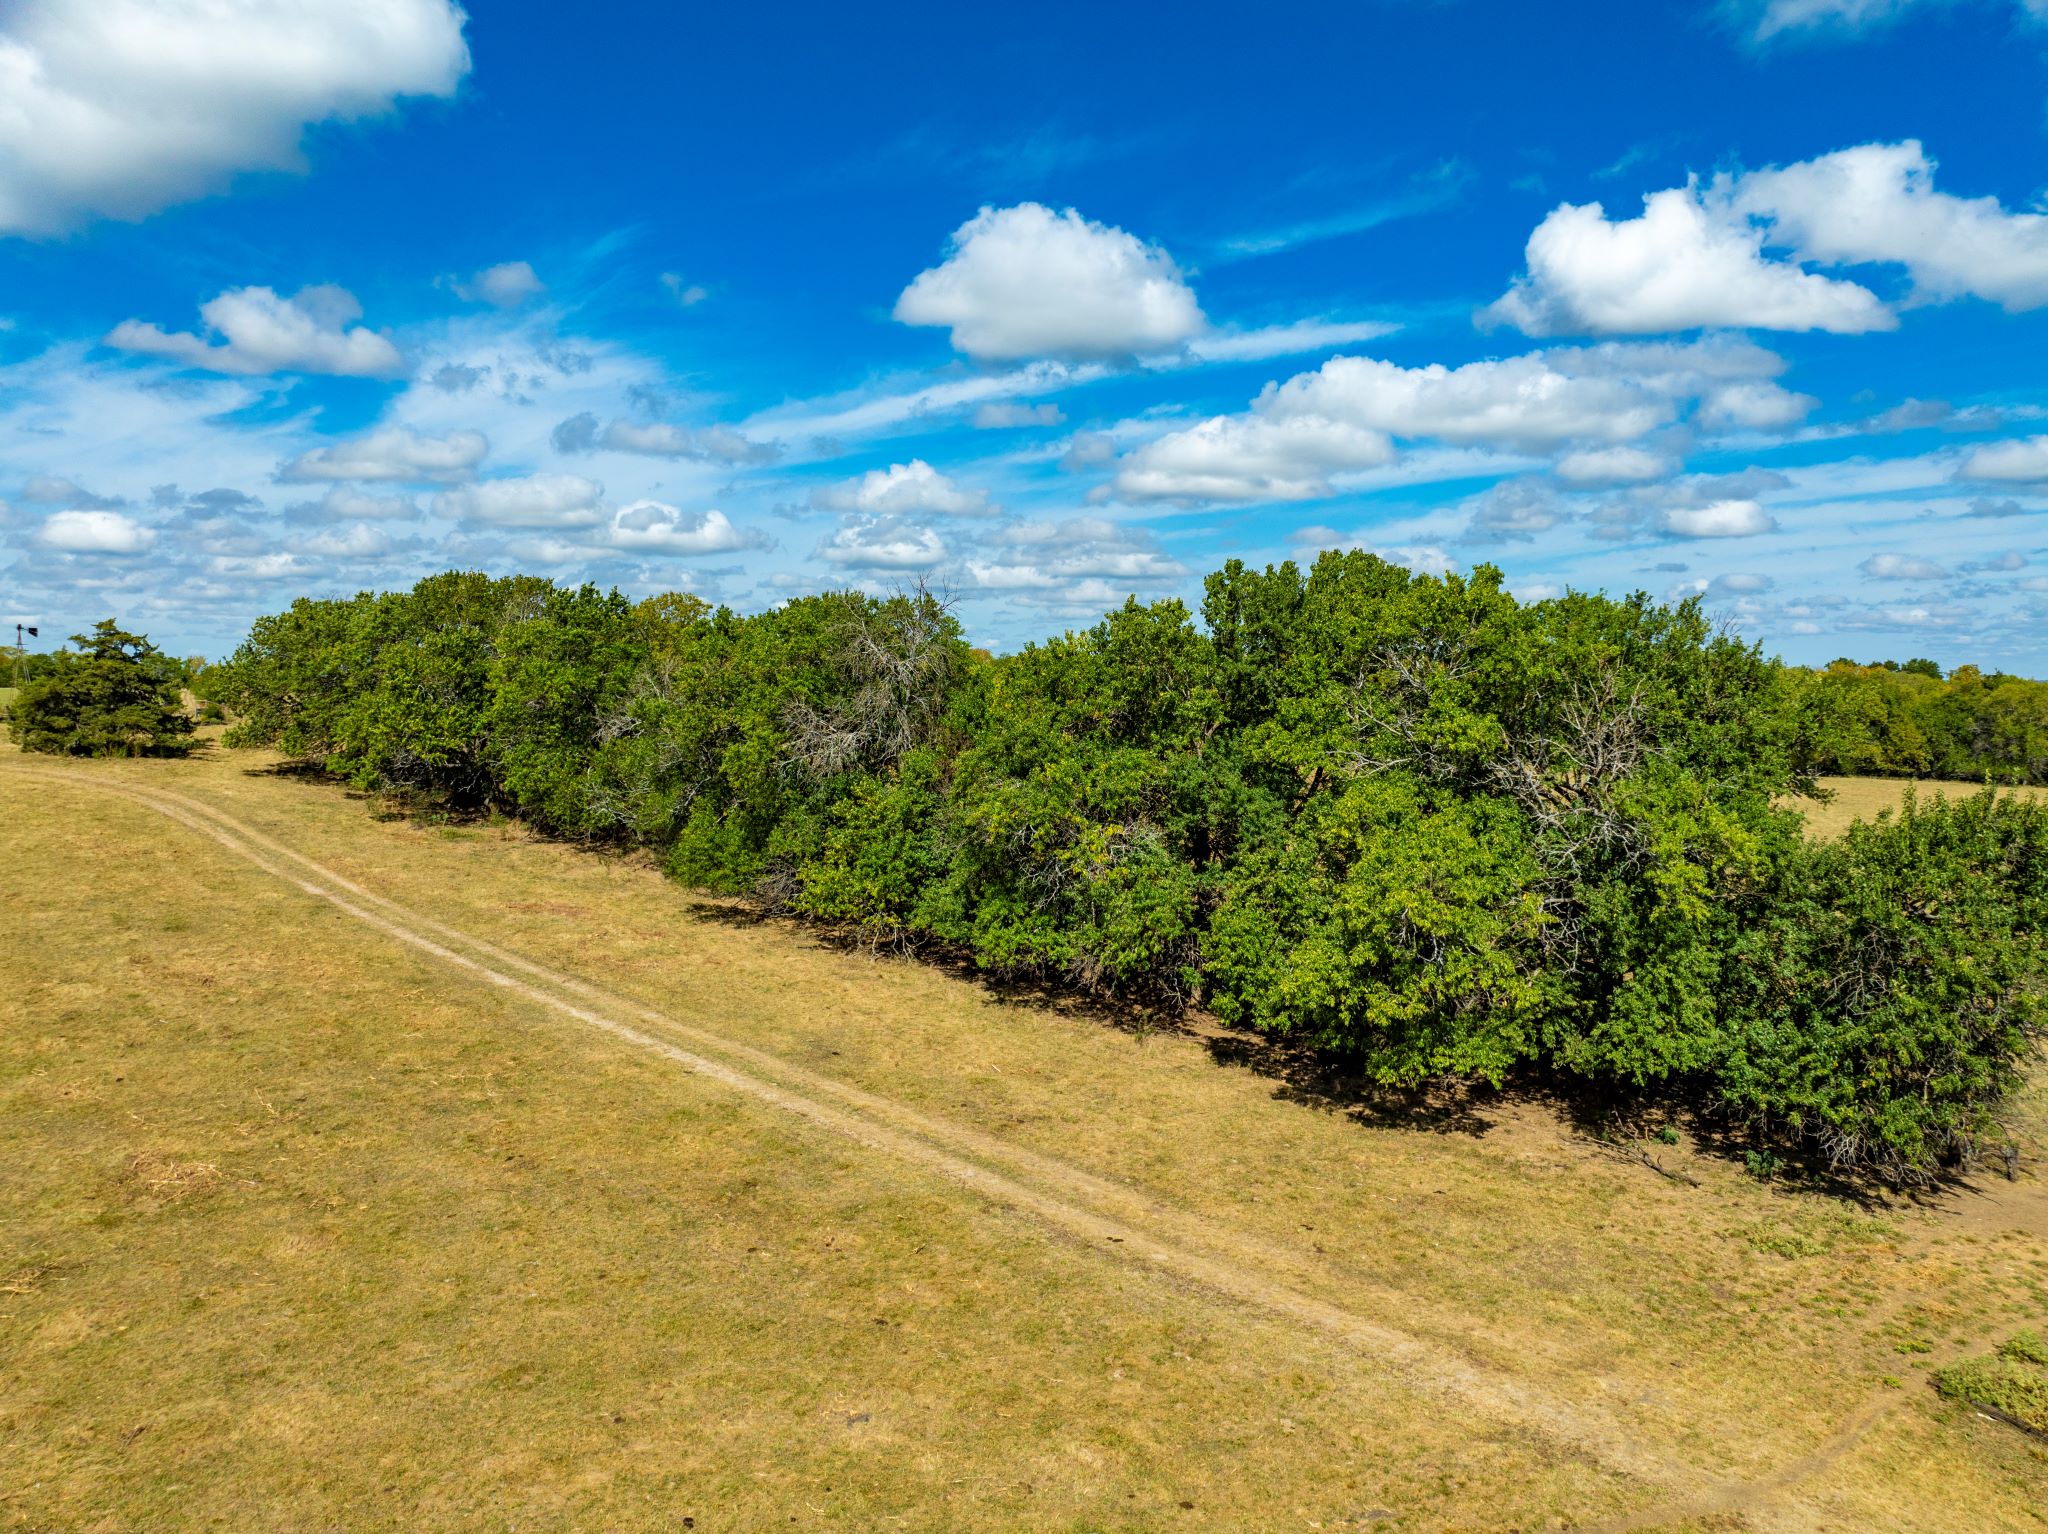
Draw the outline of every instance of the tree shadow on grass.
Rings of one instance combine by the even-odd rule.
[[[1923,1205],[2004,1182],[2001,1167],[1983,1162],[1948,1168],[1923,1186],[1900,1188],[1869,1174],[1846,1173],[1799,1143],[1763,1139],[1692,1094],[1628,1092],[1531,1069],[1500,1083],[1448,1078],[1407,1087],[1378,1083],[1353,1059],[1300,1043],[1220,1024],[1172,996],[1132,996],[1087,989],[1062,976],[1008,974],[978,965],[966,949],[891,941],[855,924],[835,924],[790,914],[758,899],[694,891],[687,908],[694,917],[739,929],[772,929],[838,952],[913,962],[967,982],[1002,1004],[1083,1020],[1139,1038],[1160,1034],[1197,1038],[1217,1066],[1247,1070],[1274,1083],[1275,1099],[1344,1116],[1362,1127],[1483,1138],[1513,1106],[1536,1106],[1556,1116],[1581,1139],[1631,1153],[1657,1171],[1653,1135],[1682,1124],[1700,1155],[1745,1164],[1768,1180],[1874,1210],[1897,1209],[1902,1201]],[[505,818],[492,808],[460,809],[428,795],[352,789],[315,763],[283,761],[243,769],[246,775],[336,785],[383,821],[409,820],[442,825],[494,822]],[[603,844],[566,842],[598,855],[637,856]],[[2030,1142],[2026,1160],[2036,1160],[2044,1149]]]
[[[911,943],[893,940],[853,923],[832,923],[786,912],[744,896],[712,896],[697,891],[687,907],[693,917],[742,930],[770,929],[835,952],[915,965],[967,983],[1003,1005],[1089,1021],[1132,1036],[1198,1033],[1185,1006],[1173,998],[1109,994],[1085,990],[1056,976],[1006,973],[979,965],[967,949],[928,941]]]
[[[315,763],[287,760],[242,767],[241,772],[243,776],[255,778],[272,778],[316,784],[329,787],[342,786],[340,780]],[[349,790],[350,798],[365,798],[370,796],[359,791]]]
[[[1505,1094],[1483,1082],[1436,1081],[1410,1086],[1391,1086],[1374,1079],[1354,1061],[1284,1039],[1212,1025],[1197,1030],[1211,1059],[1219,1065],[1246,1070],[1274,1082],[1274,1099],[1341,1115],[1364,1127],[1482,1138],[1493,1128]]]
[[[464,806],[450,803],[444,796],[422,790],[394,789],[360,789],[315,762],[285,760],[242,768],[244,777],[284,779],[339,790],[346,799],[367,805],[372,818],[381,823],[408,821],[418,824],[467,826],[503,822],[508,817],[489,806]]]
[[[1759,1137],[1683,1086],[1661,1093],[1581,1080],[1531,1066],[1498,1083],[1447,1077],[1407,1087],[1377,1081],[1355,1057],[1223,1024],[1173,998],[1130,997],[1083,990],[1057,976],[1010,976],[978,965],[966,950],[879,941],[856,926],[818,923],[742,897],[697,897],[688,908],[698,918],[742,929],[772,929],[831,950],[938,969],[1006,1006],[1082,1020],[1131,1036],[1168,1035],[1197,1040],[1216,1066],[1249,1072],[1270,1082],[1274,1099],[1346,1118],[1360,1127],[1482,1140],[1516,1109],[1535,1109],[1554,1119],[1583,1145],[1676,1182],[1698,1184],[1678,1164],[1680,1142],[1660,1137],[1679,1130],[1697,1156],[1750,1169],[1761,1180],[1791,1191],[1823,1195],[1873,1213],[1938,1200],[1988,1180],[1993,1170],[1984,1164],[1949,1169],[1924,1187],[1898,1188],[1871,1174],[1845,1171],[1798,1143]]]
[[[949,974],[1005,1006],[1089,1022],[1135,1038],[1163,1035],[1197,1040],[1217,1065],[1247,1071],[1273,1082],[1275,1099],[1344,1115],[1365,1126],[1481,1137],[1494,1126],[1490,1116],[1510,1094],[1481,1083],[1440,1081],[1409,1088],[1388,1087],[1372,1079],[1353,1062],[1293,1041],[1226,1026],[1172,997],[1133,996],[1084,990],[1056,976],[1005,973],[978,965],[967,950],[926,943],[911,946],[881,941],[854,925],[837,926],[790,915],[738,896],[722,898],[699,896],[688,905],[692,916],[739,929],[772,929],[837,952],[908,962]]]

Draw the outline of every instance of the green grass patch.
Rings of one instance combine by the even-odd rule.
[[[1791,1259],[1829,1255],[1841,1249],[1878,1245],[1896,1238],[1896,1228],[1889,1222],[1828,1205],[1817,1205],[1812,1211],[1803,1210],[1788,1218],[1765,1218],[1741,1227],[1739,1234],[1755,1251]]]
[[[1989,1411],[2036,1433],[2048,1436],[2048,1346],[2036,1332],[2024,1331],[2009,1339],[1994,1355],[1969,1358],[1935,1372],[1933,1380],[1936,1390],[1947,1398]]]
[[[2048,1367],[2048,1345],[2038,1333],[2028,1330],[2024,1330],[2014,1335],[1999,1350],[2000,1357],[2011,1362]]]

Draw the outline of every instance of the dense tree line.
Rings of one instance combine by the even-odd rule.
[[[1963,666],[1945,676],[1932,660],[1860,665],[1845,659],[1805,675],[1829,724],[1819,766],[1829,773],[1938,778],[2020,784],[2048,784],[2048,683]]]
[[[200,681],[236,718],[229,743],[271,746],[361,785],[519,815],[557,835],[645,845],[681,880],[749,895],[901,948],[942,947],[993,971],[1184,1003],[1348,1057],[1389,1085],[1534,1072],[1614,1093],[1684,1097],[1769,1142],[1802,1141],[1835,1164],[1911,1179],[1968,1153],[2031,1058],[2048,1012],[2048,813],[2007,797],[1924,802],[1830,844],[1809,844],[1781,797],[1809,787],[1838,730],[1814,683],[1711,626],[1698,607],[1579,595],[1521,605],[1488,567],[1468,577],[1420,577],[1361,553],[1329,553],[1308,569],[1227,567],[1209,578],[1200,619],[1178,602],[1129,603],[1091,627],[996,659],[974,650],[930,593],[814,595],[750,617],[677,595],[634,604],[615,592],[450,572],[402,593],[294,603]]]

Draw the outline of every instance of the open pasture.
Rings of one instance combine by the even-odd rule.
[[[0,818],[9,828],[0,1059],[0,1528],[642,1529],[2038,1530],[2048,1517],[2045,1446],[1935,1395],[1930,1372],[2048,1318],[2048,1202],[2036,1099],[2019,1183],[1986,1177],[1925,1204],[1866,1205],[1755,1182],[1735,1159],[1646,1138],[1618,1155],[1539,1100],[1376,1101],[1220,1029],[1141,1027],[851,950],[668,884],[647,864],[534,840],[512,826],[379,819],[374,801],[262,771],[249,752],[174,763],[48,763],[0,755]]]
[[[1851,822],[1874,819],[1886,811],[1897,812],[1910,786],[1923,802],[1940,794],[1952,798],[1982,792],[1982,784],[1880,777],[1832,776],[1819,780],[1830,797],[1823,801],[1801,800],[1791,801],[1804,814],[1810,831],[1817,836],[1838,836]],[[1998,791],[2033,798],[2041,797],[2048,789],[2021,786]]]

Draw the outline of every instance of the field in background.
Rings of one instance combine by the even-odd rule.
[[[1981,792],[1982,784],[1927,780],[1851,776],[1822,778],[1820,782],[1833,796],[1828,802],[1797,800],[1789,801],[1803,812],[1812,835],[1837,836],[1853,821],[1875,819],[1882,811],[1897,811],[1909,786],[1915,788],[1923,802],[1941,794],[1953,798]],[[2048,793],[2048,789],[2037,787],[2003,788],[1999,790],[2036,798]]]
[[[1116,1018],[1010,998],[927,966],[880,960],[691,895],[641,863],[533,841],[513,827],[416,825],[335,788],[247,771],[255,757],[59,766],[96,782],[175,787],[384,895],[790,1065],[1035,1159],[1051,1198],[1111,1186],[1136,1236],[1090,1241],[888,1151],[844,1138],[445,965],[133,803],[30,779],[0,750],[5,987],[0,987],[0,1528],[1316,1529],[2037,1530],[2048,1520],[2048,1452],[1932,1394],[1929,1368],[2048,1319],[2048,1188],[1990,1179],[1926,1206],[1870,1208],[1757,1183],[1692,1142],[1638,1146],[1695,1187],[1605,1151],[1545,1103],[1480,1097],[1396,1105],[1309,1077],[1234,1035],[1119,1028]],[[1130,1251],[1195,1219],[1229,1234],[1240,1272],[1413,1339],[1405,1355],[1189,1281]],[[1538,1393],[1555,1432],[1510,1407]],[[2039,1158],[2040,1094],[2023,1122]]]

